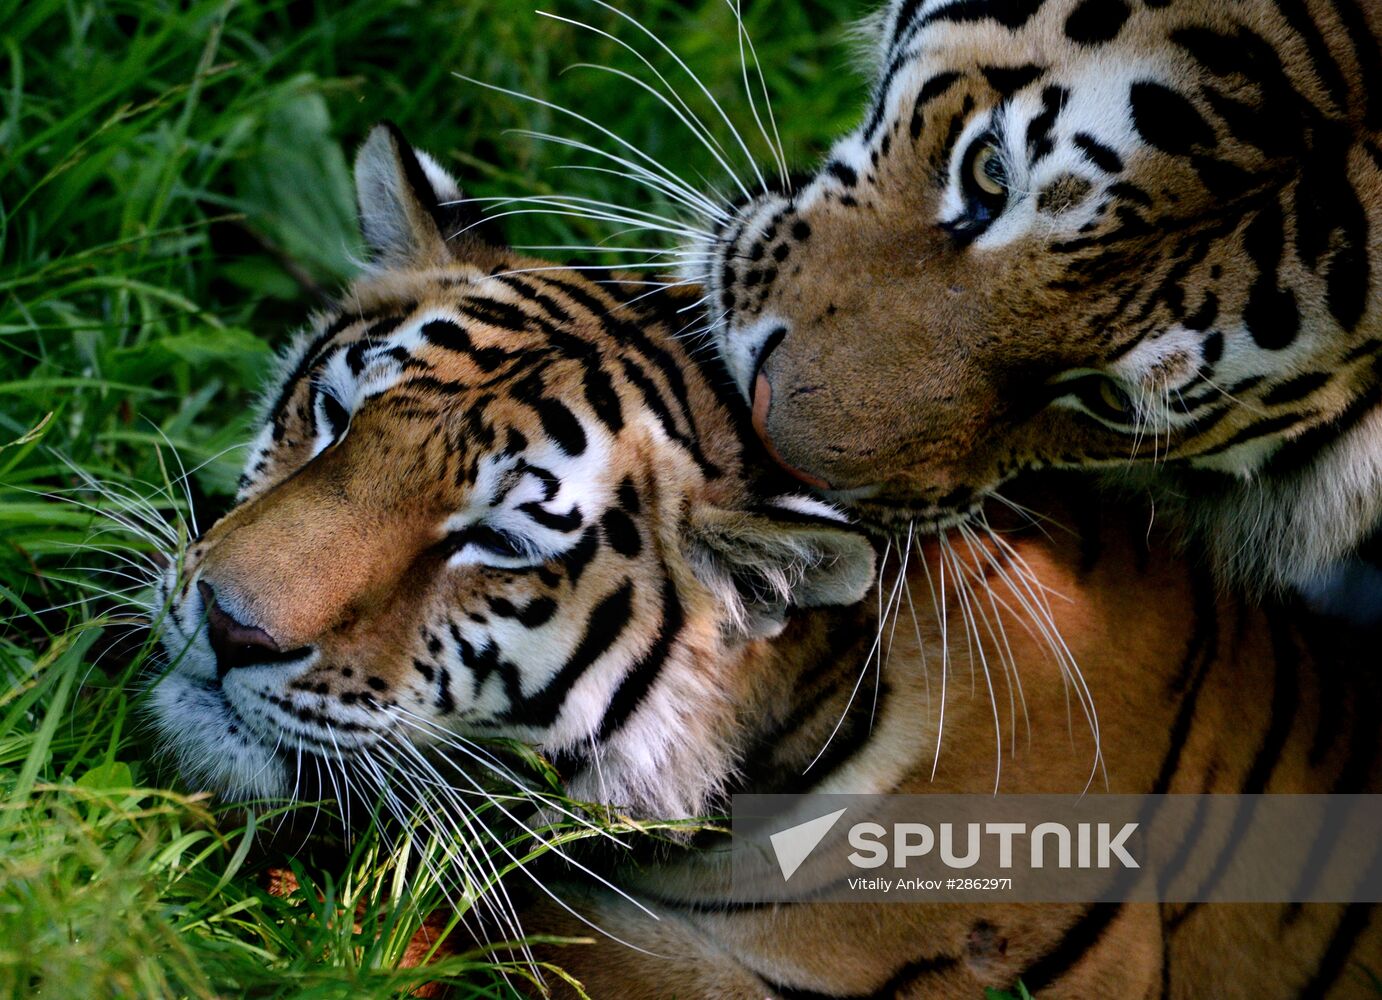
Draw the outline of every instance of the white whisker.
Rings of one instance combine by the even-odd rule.
[[[754,120],[769,149],[777,167],[783,191],[787,192],[789,188],[789,177],[781,142],[761,66],[748,31],[743,21],[741,0],[726,0],[737,21],[737,34],[745,94]],[[746,44],[748,55],[751,55],[764,102],[765,109],[772,127],[771,136],[760,117],[753,89],[749,81],[748,71],[749,65],[746,55]]]
[[[768,192],[768,186],[757,166],[756,161],[733,122],[720,104],[699,77],[671,47],[653,32],[636,19],[603,0],[589,0],[633,25],[665,52],[692,81],[715,110],[742,152],[763,191]],[[732,178],[746,198],[751,197],[748,191],[736,178]]]

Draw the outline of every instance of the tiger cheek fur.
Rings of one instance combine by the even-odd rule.
[[[1376,399],[1382,328],[1375,232],[1382,223],[1382,111],[1378,8],[1354,2],[1125,4],[1117,0],[1042,0],[1024,5],[985,0],[895,0],[879,19],[881,69],[864,125],[835,145],[820,170],[791,193],[768,193],[736,208],[716,233],[709,279],[722,318],[716,339],[742,393],[754,400],[759,429],[784,464],[880,518],[957,516],[1013,475],[1032,468],[1141,468],[1273,480],[1303,462],[1287,445],[1309,441],[1313,450],[1349,433]],[[1348,512],[1289,511],[1302,491],[1283,486],[1275,522],[1346,517]],[[1298,555],[1307,572],[1341,543],[1322,540],[1319,553]],[[1374,501],[1360,519],[1364,533],[1382,510]]]

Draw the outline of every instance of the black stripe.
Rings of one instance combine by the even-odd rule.
[[[895,46],[904,32],[911,24],[921,6],[927,1],[925,0],[904,0],[897,17],[893,30],[890,45]]]
[[[756,733],[744,757],[745,762],[726,793],[805,793],[816,787],[871,743],[876,712],[892,694],[889,685],[879,682],[876,706],[872,697],[851,698],[871,638],[877,627],[869,615],[842,620],[827,632],[828,646],[790,682],[794,693],[790,710],[778,725]]]
[[[1240,785],[1240,794],[1254,796],[1263,794],[1286,745],[1295,717],[1300,697],[1299,684],[1299,650],[1292,635],[1291,627],[1274,614],[1268,617],[1275,671],[1268,725],[1249,768]],[[1234,856],[1234,847],[1241,842],[1258,809],[1258,800],[1252,799],[1236,808],[1230,829],[1223,840],[1213,866],[1194,894],[1201,899],[1211,896]],[[1182,921],[1201,904],[1192,902],[1177,917]]]
[[[655,343],[638,325],[615,319],[597,297],[569,282],[546,274],[537,276],[539,280],[561,289],[574,300],[586,306],[595,315],[605,317],[608,330],[612,336],[640,353],[661,372],[673,396],[677,401],[691,430],[690,438],[686,444],[707,478],[719,478],[723,473],[701,453],[699,443],[695,441],[695,424],[687,387],[681,365],[671,352]]]
[[[1382,401],[1382,386],[1377,383],[1378,372],[1374,369],[1365,383],[1373,386],[1352,400],[1344,413],[1329,421],[1308,429],[1282,445],[1270,458],[1266,467],[1262,472],[1274,476],[1284,476],[1288,471],[1311,464],[1317,459],[1325,444],[1341,437],[1372,411],[1373,407]],[[1235,387],[1229,387],[1230,395],[1240,396],[1243,392]],[[1311,417],[1316,415],[1314,411],[1309,411],[1302,416]]]
[[[1352,903],[1346,907],[1311,980],[1302,988],[1298,995],[1299,1000],[1322,1000],[1330,991],[1342,974],[1355,945],[1368,926],[1376,904],[1368,903]]]
[[[574,318],[555,300],[533,288],[531,284],[516,276],[500,274],[490,276],[490,280],[501,283],[512,289],[525,300],[533,302],[541,307],[552,321],[561,324],[568,324]]]
[[[874,87],[874,99],[870,116],[863,130],[863,143],[867,145],[871,144],[886,115],[888,108],[887,100],[893,80],[898,72],[912,61],[910,57],[899,52],[894,56]]]
[[[876,712],[882,712],[892,693],[892,687],[885,681],[878,681],[873,698],[858,698],[860,710],[852,710],[811,763],[809,773],[792,773],[793,784],[779,781],[775,790],[782,793],[803,793],[820,785],[848,763],[871,743],[874,735],[873,719]],[[854,691],[851,684],[848,691]]]
[[[1209,573],[1197,567],[1191,573],[1193,626],[1181,667],[1170,686],[1171,694],[1184,692],[1169,734],[1168,751],[1150,791],[1154,795],[1165,794],[1169,789],[1194,720],[1199,695],[1212,666],[1217,661],[1219,640],[1218,610],[1214,583]]]
[[[1124,168],[1123,161],[1114,150],[1100,142],[1088,133],[1078,132],[1073,137],[1073,143],[1078,148],[1098,167],[1108,173],[1120,173]]]
[[[784,523],[821,526],[864,535],[866,533],[848,520],[770,503],[749,504],[747,510],[771,520]]]
[[[1251,424],[1241,429],[1231,437],[1213,446],[1198,453],[1196,457],[1201,458],[1223,453],[1243,443],[1271,435],[1300,423],[1307,422],[1319,414],[1313,410],[1283,414]]]
[[[1183,428],[1182,433],[1182,439],[1183,445],[1188,445],[1196,439],[1210,431],[1232,412],[1238,412],[1236,407],[1230,403],[1224,403],[1216,408],[1209,409]],[[1218,398],[1222,393],[1216,388],[1207,403]],[[1197,406],[1200,401],[1196,400]]]
[[[1265,405],[1272,406],[1295,402],[1317,391],[1329,383],[1333,374],[1324,370],[1297,375],[1268,389],[1262,395],[1261,400]]]
[[[1160,948],[1161,954],[1160,985],[1159,1000],[1170,1000],[1172,995],[1171,984],[1171,974],[1172,970],[1171,949],[1172,935],[1165,930],[1168,920],[1168,903],[1158,903],[1163,929]]]
[[[845,188],[852,188],[858,184],[858,176],[855,170],[851,167],[838,160],[833,160],[826,165],[823,172],[833,175]]]
[[[936,22],[969,23],[986,20],[994,20],[1013,30],[1023,26],[1040,8],[1045,0],[958,0],[925,16],[920,23],[922,27]]]
[[[913,141],[919,137],[924,125],[924,110],[927,104],[946,93],[962,76],[956,72],[946,72],[933,77],[925,82],[920,89],[914,105],[910,127],[910,134]]]
[[[463,314],[487,325],[515,332],[521,332],[529,329],[532,319],[526,312],[510,303],[483,297],[467,297],[458,307]]]
[[[655,683],[667,658],[683,627],[684,614],[673,583],[669,577],[664,582],[662,590],[662,619],[659,633],[651,648],[623,678],[611,697],[596,737],[598,742],[605,742],[617,732],[642,703]]]
[[[1129,94],[1134,126],[1143,139],[1150,145],[1166,153],[1177,156],[1187,156],[1197,149],[1210,148],[1216,146],[1216,137],[1213,129],[1193,103],[1179,92],[1153,80],[1142,80],[1132,84]]]
[[[616,507],[610,507],[601,517],[601,525],[606,540],[612,549],[619,554],[628,558],[635,558],[642,550],[642,537],[634,520],[624,511]]]
[[[1348,364],[1367,356],[1376,354],[1382,350],[1382,341],[1377,338],[1369,338],[1348,351],[1343,358],[1343,363]],[[1379,163],[1379,168],[1382,168],[1382,163]]]
[[[1045,72],[1045,68],[1032,64],[1017,66],[987,66],[981,68],[981,73],[990,86],[1006,99],[1017,91],[1041,78]],[[958,75],[951,73],[934,79],[941,79],[945,76],[954,77]]]
[[[1362,81],[1357,91],[1364,103],[1366,123],[1371,130],[1382,129],[1382,100],[1377,99],[1382,95],[1382,52],[1379,48],[1379,42],[1361,8],[1352,0],[1333,0],[1333,5],[1340,19],[1344,23],[1347,37],[1352,41]]]
[[[1030,161],[1033,166],[1051,152],[1053,148],[1052,131],[1060,112],[1068,98],[1068,90],[1059,86],[1046,86],[1042,92],[1043,110],[1029,122],[1026,132],[1026,143]]]
[[[599,547],[598,528],[594,525],[590,525],[578,543],[562,556],[561,562],[566,572],[568,580],[573,587],[577,584],[584,571],[597,552]]]
[[[945,137],[939,152],[934,161],[938,170],[942,165],[950,162],[953,158],[958,141],[973,109],[974,101],[972,95],[967,95],[958,113],[952,115]]]
[[[363,354],[391,333],[403,322],[404,316],[396,314],[373,323],[347,351],[347,363],[353,375],[360,376],[364,366]],[[407,363],[403,362],[406,368]]]
[[[702,453],[699,443],[693,436],[682,432],[677,425],[675,418],[653,381],[632,358],[619,358],[626,377],[642,395],[646,404],[658,419],[668,436],[688,451],[703,471],[711,469],[718,475],[718,470]]]
[[[1195,853],[1203,847],[1200,841],[1205,829],[1209,805],[1205,798],[1211,789],[1206,787],[1198,790],[1203,793],[1196,801],[1194,814],[1175,850],[1163,865],[1158,866],[1156,874],[1157,892],[1164,895],[1176,879],[1183,876],[1186,864]],[[1169,911],[1163,907],[1161,913],[1164,940],[1168,945],[1182,922],[1198,904],[1192,903],[1178,911]],[[1142,823],[1144,830],[1155,815],[1155,806],[1145,810],[1146,820]],[[1164,976],[1170,971],[1163,969]]]
[[[559,401],[546,397],[535,400],[532,405],[540,420],[544,430],[566,455],[574,457],[583,454],[587,446],[587,438],[579,421],[571,410]]]
[[[1315,19],[1311,14],[1303,0],[1276,0],[1275,5],[1284,16],[1291,27],[1304,41],[1315,74],[1328,92],[1331,99],[1339,110],[1347,107],[1348,87],[1343,73],[1334,59]]]
[[[948,92],[961,76],[959,72],[943,72],[926,81],[919,90],[916,107],[922,109],[933,100]]]
[[[521,458],[513,467],[514,471],[524,477],[531,476],[540,482],[543,492],[543,502],[550,502],[558,494],[561,484],[560,479],[552,472],[544,467],[534,465]],[[510,429],[510,435],[518,434]],[[528,447],[525,441],[523,449]]]
[[[440,319],[427,322],[420,329],[421,336],[430,343],[444,349],[464,354],[472,359],[483,372],[489,373],[495,371],[506,360],[513,355],[497,347],[477,348],[466,330],[458,324],[449,320]]]
[[[512,276],[496,275],[491,278],[511,288],[518,294],[539,306],[545,315],[531,318],[543,331],[551,348],[576,360],[584,367],[583,389],[585,397],[596,417],[608,427],[612,433],[618,433],[624,426],[621,401],[610,377],[603,365],[604,356],[597,345],[572,334],[565,328],[572,324],[573,316],[550,296],[536,290],[530,284]]]
[[[939,955],[916,959],[904,965],[876,989],[867,993],[846,993],[826,992],[790,987],[773,981],[761,975],[758,979],[780,1000],[894,1000],[923,977],[949,971],[959,965],[959,958],[949,955]]]
[[[1290,625],[1282,621],[1279,615],[1268,616],[1275,670],[1269,725],[1241,787],[1242,794],[1251,795],[1263,793],[1284,749],[1295,719],[1300,697],[1299,684],[1300,650],[1297,645]]]
[[[1099,942],[1108,928],[1124,910],[1123,903],[1096,903],[1089,906],[1084,913],[1067,931],[1055,946],[1026,967],[1019,978],[1031,993],[1037,994],[1074,968]]]
[[[547,510],[534,500],[519,505],[517,509],[542,526],[555,531],[566,533],[573,532],[583,524],[583,519],[579,506],[573,505],[569,512],[562,514],[555,513]]]
[[[627,579],[622,585],[602,599],[591,612],[581,639],[571,656],[546,687],[529,698],[520,697],[502,716],[503,721],[518,722],[525,725],[548,726],[554,722],[570,690],[584,672],[616,643],[629,625],[632,606],[633,582]]]
[[[323,348],[335,337],[350,325],[373,318],[365,315],[345,314],[330,323],[304,350],[293,370],[284,381],[270,411],[273,415],[273,437],[275,441],[281,440],[286,428],[284,408],[300,382],[310,371]]]

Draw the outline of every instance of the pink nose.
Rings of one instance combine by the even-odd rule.
[[[214,590],[208,583],[201,581],[196,585],[205,605],[211,646],[216,658],[219,673],[224,674],[232,668],[266,664],[282,658],[279,644],[263,629],[237,621],[216,602]]]
[[[767,427],[768,416],[771,404],[771,386],[766,376],[760,370],[755,382],[752,398],[752,426],[765,447],[769,455],[775,462],[796,479],[816,489],[831,489],[830,484],[825,479],[792,466],[781,456],[772,440]]]

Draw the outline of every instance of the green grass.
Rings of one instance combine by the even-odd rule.
[[[1019,980],[1012,991],[1007,991],[990,988],[985,990],[985,1000],[1033,1000],[1033,996]]]
[[[245,415],[271,355],[312,307],[349,278],[358,249],[348,169],[349,154],[375,120],[390,118],[461,177],[472,195],[496,196],[564,191],[647,207],[641,191],[611,176],[554,169],[578,159],[569,151],[509,132],[521,128],[591,136],[552,112],[460,81],[454,72],[579,108],[691,178],[724,183],[716,166],[647,95],[607,72],[561,69],[582,60],[647,73],[614,43],[503,0],[175,2],[171,0],[0,0],[0,620],[0,995],[65,997],[396,996],[429,977],[465,984],[461,996],[506,996],[491,957],[455,957],[425,974],[394,969],[402,945],[443,892],[431,879],[404,883],[374,836],[364,835],[349,858],[304,853],[294,861],[304,890],[284,900],[265,891],[265,867],[284,852],[262,832],[271,817],[226,809],[186,788],[158,764],[140,719],[140,677],[149,670],[144,636],[114,625],[119,601],[89,589],[127,584],[88,567],[120,568],[121,547],[146,547],[58,493],[81,486],[67,462],[148,498],[167,524],[223,511],[248,431]],[[810,162],[856,116],[864,85],[849,68],[843,26],[864,11],[864,0],[757,0],[748,13],[790,158]],[[741,92],[733,23],[722,0],[622,0],[699,71],[738,124],[753,127]],[[606,234],[583,220],[522,215],[504,221],[516,244],[588,244]],[[628,25],[590,2],[555,0],[548,8],[637,42],[669,76],[676,67]],[[177,482],[179,460],[192,470],[185,493]]]

